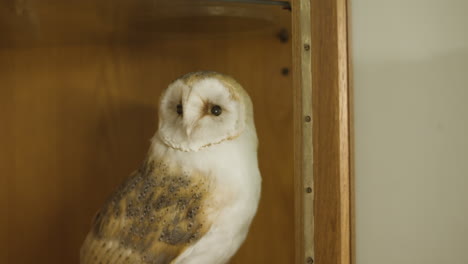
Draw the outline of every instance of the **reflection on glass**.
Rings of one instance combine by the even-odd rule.
[[[275,30],[290,18],[290,12],[286,10],[290,3],[279,1],[216,0],[104,0],[100,1],[90,0],[75,1],[47,0],[29,0],[31,1],[0,2],[0,30],[2,34],[0,45],[20,45],[32,42],[52,42],[113,41],[141,41],[166,37],[195,36],[208,36],[212,37],[241,34],[263,34]]]

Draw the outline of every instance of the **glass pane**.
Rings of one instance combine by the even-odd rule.
[[[49,0],[32,0],[30,1],[12,1],[0,3],[0,31],[2,35],[0,45],[28,45],[32,42],[48,43],[81,42],[120,41],[138,41],[158,38],[193,35],[220,36],[243,34],[258,34],[270,32],[276,27],[289,19],[289,12],[283,9],[288,3],[276,1],[233,1],[205,0],[201,1],[187,0],[166,0],[162,1],[132,0],[97,1],[93,0],[73,1]]]

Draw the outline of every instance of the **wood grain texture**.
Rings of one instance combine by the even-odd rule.
[[[140,41],[116,44],[110,40],[93,42],[91,37],[79,45],[67,44],[11,46],[0,49],[0,101],[2,126],[0,141],[1,186],[0,203],[7,217],[1,219],[0,240],[2,257],[7,254],[5,263],[78,263],[79,248],[90,228],[92,217],[119,183],[141,164],[149,145],[149,140],[156,128],[156,103],[160,93],[172,80],[188,72],[198,70],[214,70],[230,74],[240,82],[250,94],[254,103],[256,123],[260,141],[259,156],[263,182],[263,190],[259,209],[246,242],[230,263],[292,263],[294,251],[292,90],[290,75],[281,75],[282,67],[291,68],[291,44],[278,41],[275,33],[236,38],[226,37],[201,38],[197,37]]]
[[[311,47],[312,55],[313,120],[314,126],[313,138],[314,158],[314,177],[315,199],[314,209],[315,237],[315,263],[346,264],[350,263],[351,256],[350,217],[350,170],[349,166],[350,158],[349,109],[347,45],[347,0],[311,0],[312,34],[312,43]]]
[[[311,53],[310,49],[311,41],[311,30],[310,1],[293,1],[292,11],[293,41],[293,63],[294,107],[294,169],[295,203],[295,238],[296,242],[295,263],[302,263],[307,262],[314,259],[314,194],[313,171],[313,125],[311,121],[312,113],[312,86]]]
[[[9,224],[9,197],[10,193],[9,188],[9,181],[10,177],[0,174],[0,209],[4,210],[0,218],[0,263],[8,263],[8,248],[7,246],[8,242]],[[13,105],[13,101],[11,100],[13,93],[12,87],[3,87],[0,98],[0,115],[4,115],[5,117],[1,119],[0,138],[9,141],[13,140]],[[14,173],[14,148],[1,147],[0,154],[0,171],[2,172],[6,171]],[[3,70],[5,65],[0,64],[0,71]],[[12,177],[14,177],[13,173]]]

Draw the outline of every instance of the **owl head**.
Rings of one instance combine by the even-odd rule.
[[[170,147],[184,151],[195,151],[238,138],[247,127],[253,127],[253,113],[251,100],[243,88],[231,77],[215,72],[196,72],[185,75],[171,83],[161,96],[159,108],[159,128],[157,134],[162,141]]]

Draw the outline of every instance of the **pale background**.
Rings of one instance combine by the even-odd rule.
[[[357,264],[403,264],[468,263],[468,40],[468,1],[462,0],[352,0],[350,7],[351,15],[352,55],[354,75],[355,110],[355,129]]]

